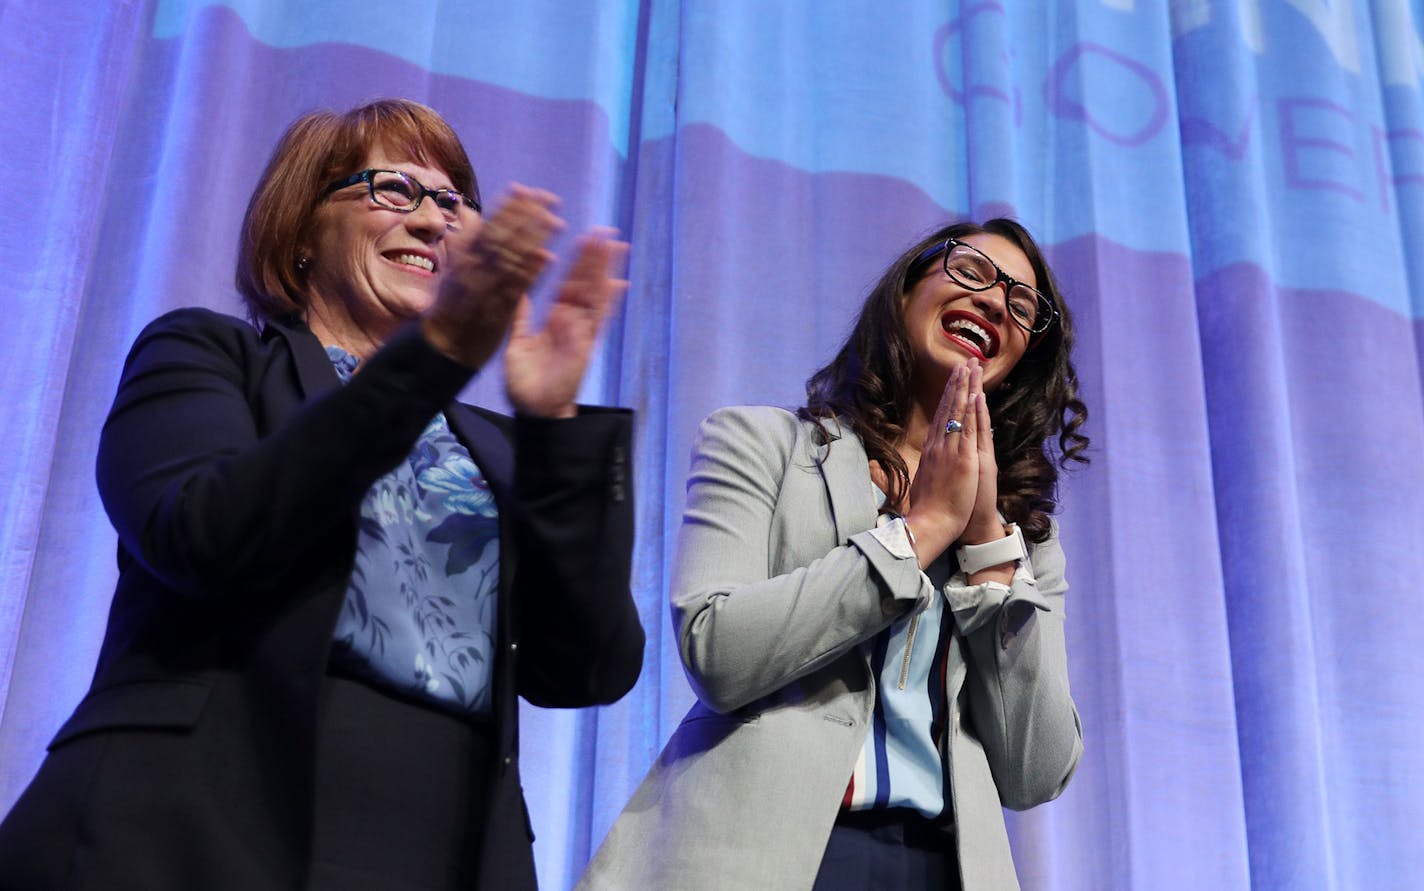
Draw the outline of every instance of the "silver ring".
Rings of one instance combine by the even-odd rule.
[[[960,433],[964,428],[960,421],[956,419],[950,418],[945,427],[945,433],[947,434]]]

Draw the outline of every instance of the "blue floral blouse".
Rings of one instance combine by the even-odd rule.
[[[332,663],[340,671],[365,678],[375,686],[472,717],[489,715],[499,567],[498,511],[486,480],[441,413],[429,422],[407,459],[371,487],[361,504],[356,561],[334,636]],[[350,381],[359,360],[337,346],[325,347],[343,384]]]

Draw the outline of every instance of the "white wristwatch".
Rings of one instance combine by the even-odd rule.
[[[966,545],[956,549],[956,556],[960,569],[968,576],[988,567],[1021,560],[1027,556],[1027,550],[1021,530],[1016,524],[1010,524],[1007,528],[1011,531],[1002,539],[978,545]]]

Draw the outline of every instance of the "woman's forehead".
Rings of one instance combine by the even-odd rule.
[[[428,187],[444,187],[449,185],[450,178],[447,172],[438,167],[429,166],[428,162],[419,159],[421,153],[410,149],[392,150],[378,143],[367,152],[362,166],[369,168],[393,169],[413,175]]]

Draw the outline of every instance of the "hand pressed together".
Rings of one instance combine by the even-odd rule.
[[[916,553],[923,568],[954,544],[977,544],[1002,538],[1005,532],[997,511],[997,470],[989,412],[983,389],[983,368],[974,358],[954,368],[929,425],[909,492],[905,518],[913,533]]]

